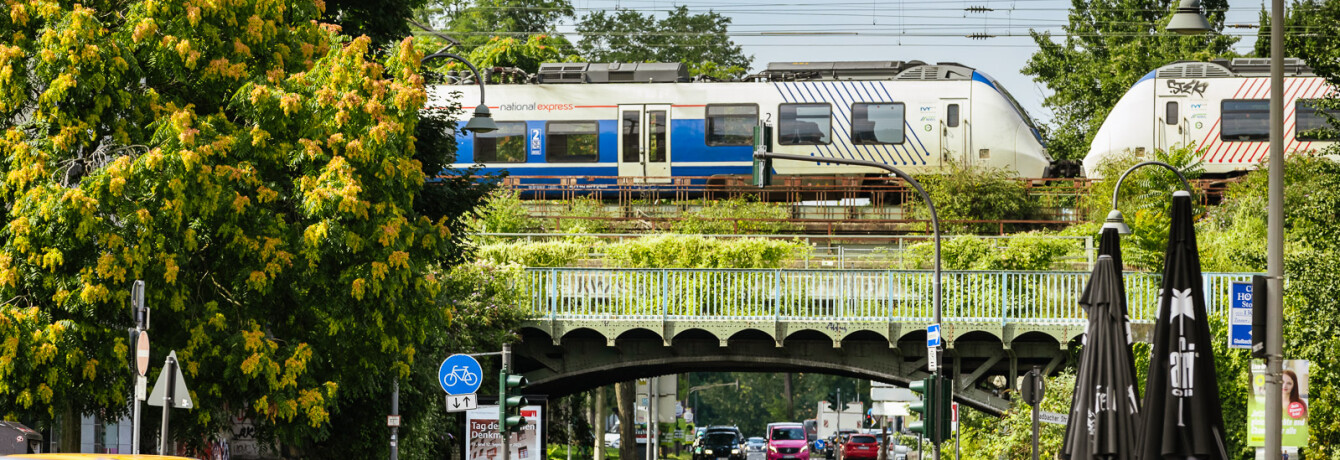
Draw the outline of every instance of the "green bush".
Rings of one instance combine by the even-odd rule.
[[[941,256],[943,270],[985,270],[1040,271],[1057,269],[1065,256],[1083,256],[1084,246],[1078,240],[1049,238],[1053,234],[1042,232],[1019,233],[1005,240],[993,240],[968,236],[959,236],[942,241]],[[905,268],[932,268],[934,258],[933,242],[927,241],[909,247],[910,257],[906,258]],[[1003,243],[1003,247],[995,247]]]
[[[782,221],[760,221],[743,219],[788,219],[791,213],[786,205],[751,201],[741,198],[733,198],[726,200],[712,201],[700,209],[686,213],[672,225],[672,232],[686,234],[783,234],[797,232],[801,227],[797,223]]]
[[[605,233],[614,229],[613,221],[608,219],[619,217],[615,212],[609,210],[601,200],[589,197],[582,197],[567,201],[568,211],[564,217],[575,217],[580,219],[560,219],[558,231],[565,233]]]
[[[477,258],[498,265],[516,264],[525,267],[566,267],[573,266],[575,262],[590,253],[591,246],[588,242],[562,240],[560,241],[525,242],[497,243],[480,246],[477,251]]]
[[[1036,201],[1030,198],[1024,185],[1002,169],[981,169],[950,162],[950,173],[939,175],[923,175],[916,178],[924,187],[934,203],[938,217],[942,223],[942,233],[996,233],[999,229],[997,224],[943,223],[950,220],[1025,220],[1034,218],[1039,210]],[[905,205],[914,209],[913,215],[920,219],[930,219],[930,213],[921,199],[917,198]]]
[[[530,216],[529,212],[524,206],[518,194],[511,190],[499,188],[492,192],[484,205],[477,215],[467,218],[468,226],[472,233],[522,233],[536,227],[536,223]]]
[[[783,241],[768,239],[719,239],[680,235],[657,235],[606,245],[605,249],[611,265],[629,268],[779,268],[788,260],[808,251],[809,247],[804,243],[797,241]]]

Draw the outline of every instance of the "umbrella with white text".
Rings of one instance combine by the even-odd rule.
[[[1174,194],[1168,245],[1159,300],[1158,314],[1153,333],[1151,359],[1143,404],[1144,412],[1139,436],[1140,458],[1147,460],[1176,459],[1227,460],[1223,420],[1211,337],[1206,316],[1207,312],[1189,193],[1180,190]]]
[[[1086,311],[1089,321],[1084,340],[1070,414],[1062,449],[1062,459],[1110,459],[1127,460],[1135,458],[1135,439],[1139,416],[1138,398],[1133,372],[1133,358],[1121,274],[1112,257],[1106,254],[1099,257],[1080,302]]]

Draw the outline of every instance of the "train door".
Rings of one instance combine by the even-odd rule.
[[[965,166],[972,166],[978,160],[971,155],[971,133],[968,98],[948,98],[941,99],[939,111],[940,119],[940,144],[942,152],[942,159],[960,162]]]
[[[1184,95],[1161,95],[1156,98],[1155,109],[1156,113],[1154,130],[1155,138],[1155,149],[1166,151],[1175,146],[1185,145],[1187,141],[1188,130],[1186,125],[1187,111],[1191,102],[1189,98]]]
[[[619,105],[618,156],[618,172],[620,177],[635,177],[637,182],[668,183],[670,179],[669,104]]]

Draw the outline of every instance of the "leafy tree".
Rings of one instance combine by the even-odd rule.
[[[226,4],[146,1],[60,5],[36,0],[12,3],[0,22],[7,39],[0,49],[0,115],[5,121],[0,142],[1,197],[7,202],[0,259],[0,336],[0,414],[40,421],[98,411],[112,416],[124,410],[130,389],[126,363],[129,285],[135,279],[147,280],[147,303],[154,308],[154,364],[175,348],[198,405],[173,433],[194,443],[215,435],[237,414],[253,417],[266,437],[283,443],[291,456],[334,450],[358,458],[377,456],[385,444],[346,434],[385,431],[357,408],[383,406],[393,379],[408,381],[428,364],[419,355],[437,353],[430,342],[455,313],[440,302],[450,263],[461,260],[462,215],[481,195],[460,178],[425,186],[425,173],[437,174],[450,160],[450,147],[449,120],[419,116],[426,97],[418,71],[419,54],[407,40],[391,48],[384,61],[371,61],[372,40],[342,38],[320,23],[321,2],[294,0],[281,5],[245,0]]]
[[[1044,106],[1053,112],[1054,117],[1046,133],[1050,154],[1059,159],[1081,159],[1087,153],[1093,136],[1114,105],[1139,78],[1160,66],[1180,60],[1206,60],[1230,55],[1235,38],[1217,33],[1222,30],[1227,0],[1206,0],[1202,3],[1215,33],[1197,36],[1183,36],[1166,32],[1164,28],[1178,2],[1174,0],[1072,0],[1069,22],[1063,29],[1065,36],[1057,42],[1049,32],[1030,32],[1039,49],[1021,70],[1054,92],[1044,100]]]
[[[633,10],[621,10],[611,15],[602,10],[586,14],[576,26],[582,37],[576,47],[588,59],[598,62],[680,62],[688,65],[691,75],[725,79],[741,77],[750,66],[753,57],[744,55],[742,48],[731,40],[727,31],[732,19],[715,12],[691,14],[687,6],[681,5],[659,20],[652,14],[643,15]]]
[[[515,37],[524,42],[529,36],[542,34],[555,35],[556,26],[560,21],[573,17],[574,11],[570,0],[474,0],[471,4],[449,19],[448,29],[450,34],[460,41],[465,49],[472,49],[482,45],[495,37]]]
[[[1172,193],[1184,188],[1175,174],[1160,166],[1146,166],[1132,172],[1124,181],[1118,199],[1118,205],[1128,226],[1133,230],[1133,234],[1123,236],[1123,261],[1127,266],[1150,271],[1161,269],[1167,248]],[[1099,165],[1102,180],[1095,183],[1080,200],[1091,221],[1102,222],[1111,210],[1113,191],[1122,174],[1132,166],[1145,160],[1128,152],[1105,161]],[[1201,156],[1202,151],[1193,144],[1154,152],[1152,160],[1168,163],[1182,173],[1188,181],[1198,179],[1203,172]],[[1199,216],[1205,210],[1196,197],[1200,191],[1192,188],[1194,211]]]
[[[412,17],[415,9],[423,7],[428,0],[385,0],[373,1],[351,0],[326,0],[322,20],[341,26],[340,32],[353,37],[365,35],[370,38],[374,47],[389,46],[411,35],[410,25],[406,20]]]

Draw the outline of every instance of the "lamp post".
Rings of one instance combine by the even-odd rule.
[[[468,132],[481,133],[491,132],[497,130],[497,125],[491,117],[490,111],[484,101],[485,97],[485,78],[472,63],[463,57],[452,53],[438,51],[421,59],[421,64],[430,60],[440,58],[449,58],[457,60],[465,64],[474,74],[480,88],[480,103],[476,108],[471,118],[463,129]]]
[[[1146,166],[1155,165],[1163,167],[1171,171],[1176,174],[1182,185],[1185,192],[1191,194],[1191,188],[1189,183],[1184,176],[1179,170],[1167,163],[1156,161],[1145,161],[1132,166],[1125,171],[1119,178],[1113,190],[1112,204],[1111,209],[1102,228],[1115,228],[1120,235],[1128,235],[1133,232],[1124,222],[1123,214],[1118,210],[1118,194],[1122,183],[1131,173],[1140,168]]]
[[[1284,197],[1283,92],[1283,31],[1284,25],[1283,0],[1271,0],[1269,135],[1270,143],[1268,186],[1266,329],[1266,373],[1265,394],[1281,394],[1282,388],[1283,274],[1283,201]],[[1278,459],[1282,450],[1282,401],[1278,398],[1265,398],[1265,454],[1267,459]],[[1177,12],[1171,20],[1167,30],[1183,34],[1197,34],[1209,31],[1208,23],[1200,13],[1198,0],[1182,0]],[[1182,25],[1192,23],[1185,20],[1189,14],[1199,17],[1200,27]]]
[[[767,152],[761,148],[754,153],[755,160],[778,159],[812,162],[820,161],[830,163],[870,167],[885,170],[912,185],[926,203],[930,214],[933,232],[934,261],[933,278],[933,295],[934,325],[939,326],[942,321],[942,288],[941,273],[942,269],[941,252],[941,232],[937,214],[933,203],[930,197],[918,181],[899,169],[887,164],[870,161],[828,157],[823,157]],[[938,352],[934,358],[936,360],[928,365],[935,370],[931,373],[935,378],[938,386],[942,375]],[[934,458],[940,459],[940,445],[936,442],[933,446]],[[936,419],[947,419],[951,414],[940,414]],[[941,404],[932,410],[941,411]],[[839,407],[839,422],[841,419],[841,407]],[[762,171],[764,176],[769,171]]]

